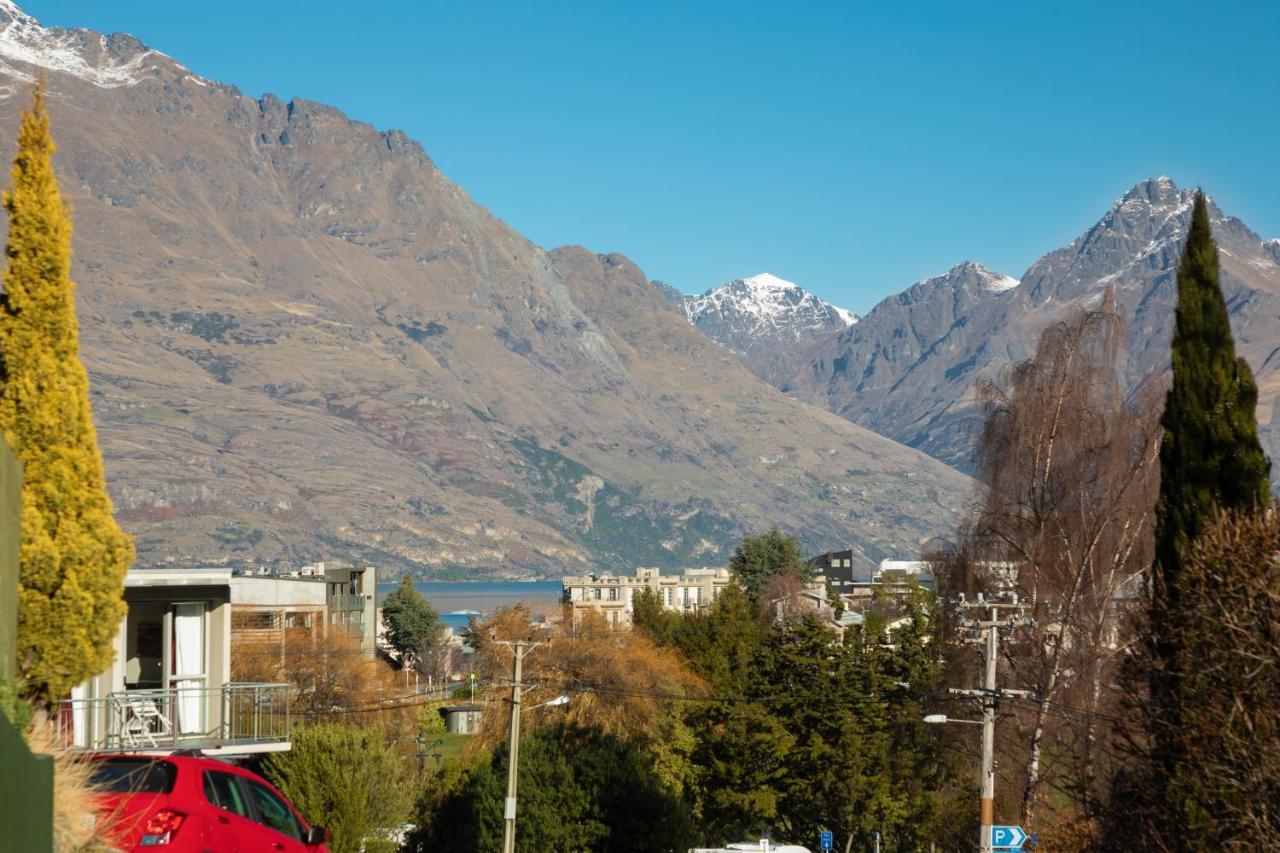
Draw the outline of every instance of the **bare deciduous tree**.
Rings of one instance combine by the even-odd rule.
[[[1047,782],[1069,797],[1085,817],[1097,807],[1099,718],[1122,643],[1122,612],[1129,602],[1138,605],[1144,569],[1150,563],[1154,500],[1158,486],[1158,440],[1156,395],[1145,391],[1128,400],[1119,377],[1125,330],[1109,291],[1096,311],[1078,310],[1043,332],[1033,358],[1008,368],[999,380],[980,384],[977,392],[988,413],[977,447],[978,478],[985,488],[963,537],[965,553],[952,570],[968,575],[967,584],[990,591],[1015,591],[1031,606],[1036,626],[1005,646],[1006,661],[1018,686],[1031,690],[1037,698],[1015,715],[1024,737],[1014,758],[1021,769],[1021,816],[1024,826],[1032,825]],[[1045,750],[1053,743],[1053,775],[1046,777]]]

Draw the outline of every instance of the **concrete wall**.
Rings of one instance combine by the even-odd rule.
[[[316,580],[259,576],[234,576],[230,580],[231,603],[235,605],[251,605],[275,608],[302,607],[324,607],[326,603],[326,584],[321,578]]]

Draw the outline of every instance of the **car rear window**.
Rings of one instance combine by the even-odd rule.
[[[168,793],[172,791],[176,778],[176,767],[168,761],[140,758],[110,758],[97,761],[91,775],[92,782],[102,791],[112,793]]]

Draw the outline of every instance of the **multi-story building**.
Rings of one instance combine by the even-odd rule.
[[[681,612],[692,612],[709,605],[732,580],[726,568],[688,568],[678,575],[663,576],[658,568],[639,568],[634,576],[616,576],[611,573],[563,578],[563,602],[571,607],[576,622],[581,612],[590,610],[601,614],[610,625],[618,627],[630,626],[635,595],[646,589],[655,591],[664,609]]]
[[[326,586],[322,580],[291,577],[247,575],[231,577],[231,628],[233,644],[252,642],[280,642],[287,636],[291,639],[302,637],[315,638],[321,636],[327,622]]]
[[[371,655],[374,651],[377,622],[376,597],[376,570],[372,567],[325,568],[322,575],[291,575],[278,576],[244,575],[231,578],[231,629],[233,642],[280,642],[286,637],[318,637],[333,626],[341,626],[359,637],[362,649]]]
[[[325,568],[324,575],[329,626],[342,625],[360,637],[361,648],[372,654],[376,648],[378,617],[376,590],[377,573],[374,567]]]
[[[71,698],[61,703],[56,717],[65,745],[95,751],[114,750],[160,752],[192,747],[208,753],[241,754],[288,749],[290,725],[288,684],[232,683],[230,669],[231,617],[231,572],[224,568],[133,569],[125,577],[123,596],[128,609],[114,640],[114,660],[107,669],[72,689]]]
[[[936,585],[931,565],[926,561],[884,559],[874,568],[859,563],[851,548],[840,551],[828,552],[810,559],[808,563],[815,575],[823,576],[827,582],[838,594],[855,597],[869,597],[876,591],[897,592],[906,590],[912,583],[932,590]]]

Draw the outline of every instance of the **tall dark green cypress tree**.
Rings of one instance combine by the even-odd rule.
[[[1199,771],[1187,757],[1198,737],[1197,728],[1210,722],[1200,710],[1206,698],[1184,688],[1184,676],[1213,663],[1200,659],[1205,637],[1221,627],[1205,623],[1184,591],[1196,586],[1186,559],[1189,547],[1222,510],[1263,508],[1270,501],[1269,462],[1259,443],[1256,420],[1257,388],[1248,364],[1236,355],[1219,276],[1218,251],[1212,237],[1204,193],[1198,194],[1177,279],[1176,323],[1172,344],[1173,380],[1162,419],[1161,482],[1156,521],[1156,551],[1151,618],[1151,727],[1154,779],[1147,789],[1155,809],[1154,818],[1168,845],[1180,850],[1204,850],[1213,832],[1212,795]]]
[[[1218,510],[1259,507],[1269,502],[1269,462],[1259,443],[1256,420],[1257,388],[1248,363],[1236,355],[1225,302],[1220,285],[1218,250],[1211,233],[1205,196],[1198,193],[1177,280],[1176,324],[1172,342],[1172,382],[1162,419],[1161,478],[1156,531],[1157,588],[1167,604],[1175,607],[1182,555]]]

